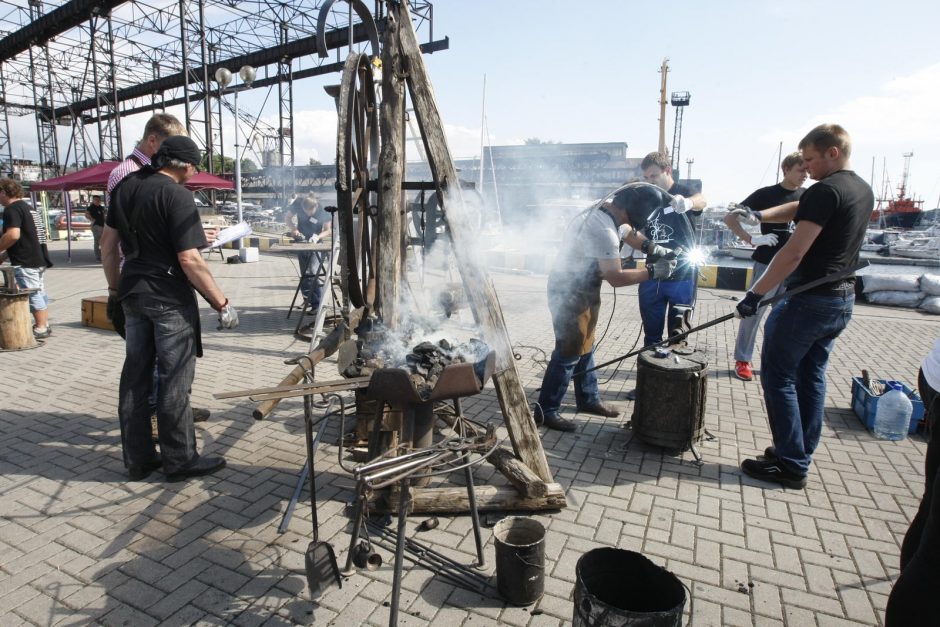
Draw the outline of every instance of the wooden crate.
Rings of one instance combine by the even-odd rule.
[[[85,326],[114,331],[114,328],[107,316],[106,312],[108,296],[95,296],[93,297],[83,298],[81,302],[82,314],[82,325]]]

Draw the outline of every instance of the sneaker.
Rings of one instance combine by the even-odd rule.
[[[48,338],[51,334],[51,327],[47,326],[41,329],[39,327],[33,326],[33,332],[34,338],[39,339],[43,339]]]
[[[192,407],[193,417],[193,422],[203,422],[208,420],[211,414],[210,410],[204,408],[200,408]]]
[[[753,373],[749,362],[743,361],[736,361],[735,368],[735,376],[742,381],[749,381],[753,380]]]
[[[758,480],[776,483],[792,489],[801,489],[805,487],[807,483],[807,479],[806,475],[799,475],[788,470],[783,467],[776,458],[772,459],[746,459],[741,463],[741,468],[744,473]]]
[[[598,402],[580,407],[579,406],[577,412],[605,417],[617,417],[620,413],[619,411],[599,401]]]
[[[763,455],[763,459],[768,460],[776,460],[777,458],[775,447],[772,445],[765,448]]]

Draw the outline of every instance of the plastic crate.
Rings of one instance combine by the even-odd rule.
[[[877,407],[880,397],[872,394],[864,385],[860,377],[853,377],[852,384],[852,408],[854,412],[869,430],[873,429]],[[908,434],[916,433],[923,419],[924,413],[924,405],[916,391],[899,381],[912,403],[913,409]],[[886,380],[879,380],[885,386]]]

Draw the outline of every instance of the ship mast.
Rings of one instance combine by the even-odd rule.
[[[904,167],[901,182],[899,188],[899,199],[904,199],[906,194],[906,189],[909,176],[910,162],[914,152],[903,153],[904,161]]]

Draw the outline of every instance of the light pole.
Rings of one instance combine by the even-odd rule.
[[[234,109],[235,125],[234,138],[235,153],[234,174],[236,194],[237,218],[239,223],[243,221],[242,202],[241,167],[241,154],[239,150],[239,131],[238,102],[237,98],[238,90],[233,88],[234,100]],[[254,67],[245,64],[238,72],[244,86],[250,87],[256,76],[256,71]],[[215,79],[219,84],[222,91],[231,83],[233,77],[231,72],[225,68],[218,68],[215,74]],[[238,248],[243,249],[243,241],[240,237],[238,241]]]

